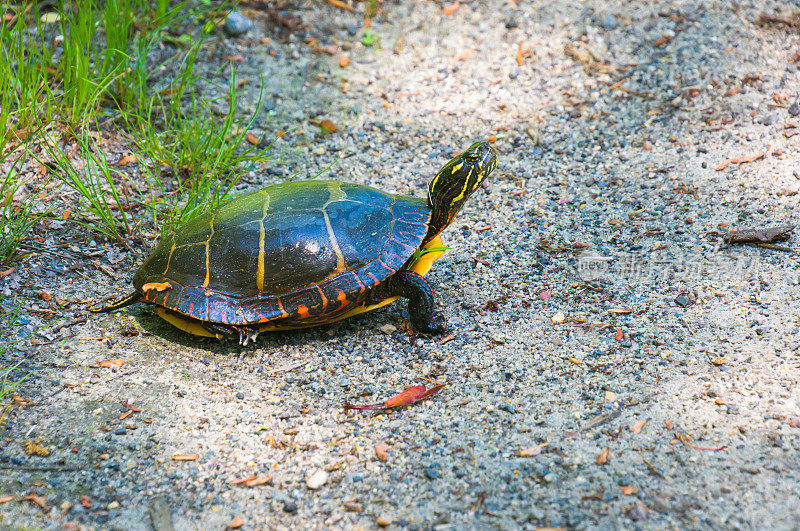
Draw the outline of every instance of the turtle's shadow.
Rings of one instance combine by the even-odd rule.
[[[267,351],[283,347],[306,347],[326,339],[341,337],[355,333],[360,329],[373,328],[383,322],[391,321],[391,312],[381,310],[364,315],[358,315],[336,323],[295,330],[262,332],[257,340],[241,346],[234,337],[221,339],[198,336],[180,330],[158,316],[153,307],[141,307],[128,310],[145,332],[174,344],[192,349],[201,350],[217,355],[252,355],[262,349]]]

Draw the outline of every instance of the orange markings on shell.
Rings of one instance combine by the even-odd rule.
[[[170,289],[171,285],[165,282],[158,283],[160,282],[150,282],[152,283],[147,283],[142,286],[142,291],[146,292],[151,290],[155,290],[159,292]]]

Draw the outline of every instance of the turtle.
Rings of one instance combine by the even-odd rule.
[[[433,290],[423,277],[444,251],[440,235],[469,197],[496,167],[496,151],[489,142],[477,142],[451,160],[430,181],[426,199],[384,192],[373,187],[330,180],[289,181],[251,192],[197,217],[163,238],[133,277],[133,293],[93,312],[110,312],[138,302],[156,304],[158,315],[185,332],[210,337],[237,336],[242,345],[257,338],[261,331],[303,328],[326,324],[384,306],[401,296],[407,298],[411,326],[422,334],[439,334],[445,332],[444,319],[435,308]]]

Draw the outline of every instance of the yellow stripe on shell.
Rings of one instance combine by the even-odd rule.
[[[262,190],[265,196],[265,200],[262,206],[262,216],[260,220],[259,239],[259,250],[257,268],[257,288],[259,293],[263,292],[265,269],[265,265],[264,261],[265,257],[265,233],[264,220],[266,217],[270,204],[270,198],[269,193],[264,190]]]

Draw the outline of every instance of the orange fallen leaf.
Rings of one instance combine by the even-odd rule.
[[[348,56],[344,55],[345,56],[340,57],[339,63],[340,67],[344,68],[350,64],[351,60]]]
[[[622,486],[621,489],[622,494],[626,495],[630,495],[635,494],[639,490],[630,485],[625,485],[627,486]]]
[[[518,49],[516,55],[516,61],[518,66],[522,66],[524,58],[531,55],[531,49],[524,49],[522,46],[524,41],[520,40],[518,43]]]
[[[235,517],[228,526],[228,529],[236,529],[241,528],[244,524],[244,522],[242,518],[238,517]]]
[[[107,360],[97,361],[97,366],[107,368],[118,368],[125,364],[125,361],[122,359],[111,359]]]
[[[86,495],[83,495],[79,496],[79,501],[83,507],[84,507],[88,508],[92,506],[92,503],[90,498]]]
[[[245,136],[246,141],[252,145],[257,146],[259,143],[259,139],[253,134],[248,132]]]
[[[487,138],[487,142],[492,143],[498,142],[497,141],[498,139],[496,135],[493,135]]]
[[[328,119],[324,119],[319,124],[323,134],[335,133],[337,131],[337,127],[332,120]]]
[[[122,157],[118,160],[116,164],[120,166],[126,165],[137,161],[137,157],[133,154],[129,154],[129,155]]]
[[[6,496],[4,497],[0,497],[0,504],[4,504],[14,500],[15,499],[14,496]]]
[[[439,344],[442,345],[446,343],[455,339],[455,335],[452,333],[450,333],[439,341]]]
[[[147,291],[155,289],[156,291],[160,292],[165,290],[169,290],[172,286],[168,283],[164,282],[164,283],[153,282],[151,283],[145,283],[142,287],[142,291]]]
[[[608,448],[605,448],[598,457],[596,461],[597,465],[602,465],[606,464],[610,456],[610,452]]]
[[[531,457],[535,456],[540,455],[544,447],[546,447],[549,443],[546,442],[518,451],[517,454],[518,457]]]
[[[281,130],[276,133],[276,135],[277,137],[282,138],[285,136],[286,132]]]
[[[709,360],[712,365],[719,366],[724,365],[728,363],[728,359],[724,357],[716,357],[710,360]]]
[[[656,47],[661,47],[667,44],[672,40],[672,36],[666,36],[666,35],[656,40],[655,43],[654,43]]]
[[[673,423],[671,421],[667,420],[665,420],[665,426],[668,430],[672,430],[674,427]]]
[[[313,49],[314,52],[324,52],[330,55],[335,55],[340,52],[340,48],[338,46],[331,44],[333,45],[318,46]]]
[[[618,330],[615,335],[615,340],[619,341],[623,339],[624,338],[624,334],[622,330]]]
[[[646,419],[640,419],[634,423],[631,429],[633,433],[637,434],[641,433],[641,432],[647,421]]]
[[[60,218],[64,220],[69,219],[72,215],[72,211],[68,209],[62,212]]]
[[[728,165],[732,164],[738,164],[750,162],[757,160],[765,156],[765,152],[762,151],[751,155],[740,157],[732,158],[725,161],[719,166],[714,170],[719,171],[724,170]]]
[[[39,293],[39,294],[42,300],[47,301],[51,301],[53,297],[52,294],[46,291],[43,291]]]
[[[742,88],[729,88],[723,95],[727,97],[732,96],[741,92],[742,92]]]
[[[389,445],[384,442],[375,445],[374,450],[377,458],[382,461],[388,461],[388,451]]]
[[[195,453],[196,454],[176,454],[172,456],[172,459],[176,461],[191,461],[199,459],[199,455]]]
[[[435,394],[443,388],[445,384],[438,384],[426,390],[425,386],[421,385],[415,386],[408,388],[401,393],[395,396],[390,398],[385,402],[381,404],[359,405],[353,405],[346,402],[344,406],[346,413],[350,410],[370,410],[389,409],[409,405],[425,399]]]
[[[35,494],[31,493],[22,498],[25,501],[29,501],[39,506],[41,509],[46,510],[47,508],[46,498]]]
[[[355,8],[339,0],[327,0],[328,3],[339,8],[344,9],[351,12],[355,12]]]
[[[460,6],[460,3],[461,2],[457,1],[453,3],[448,5],[443,8],[443,12],[445,16],[449,16],[453,15]]]
[[[0,271],[0,279],[4,278],[7,276],[8,276],[14,272],[17,269],[13,267],[3,271]]]
[[[248,487],[258,486],[266,484],[272,482],[272,476],[266,476],[260,477],[253,475],[246,478],[235,480],[230,483],[237,485]]]

